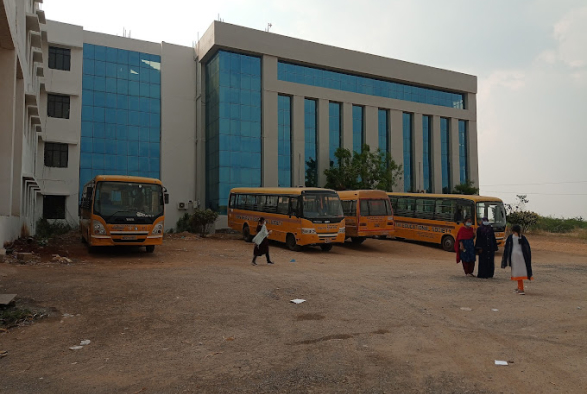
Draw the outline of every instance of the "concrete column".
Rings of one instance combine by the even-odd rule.
[[[450,129],[449,146],[451,169],[451,180],[450,191],[454,190],[454,186],[460,184],[459,157],[459,146],[458,123],[458,119],[454,118],[450,118]]]
[[[378,147],[378,108],[370,106],[365,106],[364,111],[365,122],[364,139],[365,143],[370,147],[371,152],[375,152]]]
[[[423,130],[422,113],[414,113],[413,116],[414,125],[413,134],[413,141],[414,145],[413,158],[414,167],[413,172],[413,183],[417,192],[423,189]]]
[[[480,182],[479,178],[478,159],[478,148],[477,121],[467,121],[467,148],[468,172],[468,179],[474,182],[475,186],[479,187]]]
[[[28,114],[25,115],[25,87],[23,79],[17,79],[15,89],[15,111],[14,134],[14,150],[13,171],[12,194],[12,216],[20,216],[21,204],[21,199],[22,187],[21,189],[22,177],[23,145],[25,126],[24,121],[29,119]],[[33,157],[36,156],[37,137],[34,141]],[[36,129],[29,130],[29,134],[34,134],[36,138]]]
[[[353,153],[353,135],[352,112],[352,103],[343,102],[342,105],[342,142],[343,148],[347,149]]]
[[[329,162],[329,101],[325,99],[319,99],[317,105],[318,103],[318,119],[317,162],[318,177],[317,181],[319,187],[323,187],[326,183],[326,177],[323,171],[330,167]]]
[[[12,212],[13,163],[14,157],[15,106],[16,70],[16,51],[0,49],[0,86],[0,216],[10,216]]]
[[[402,111],[394,110],[390,110],[391,144],[391,154],[393,159],[397,165],[403,165],[403,115]],[[403,183],[403,176],[398,179],[398,184],[394,187],[394,191],[403,192],[404,188]]]
[[[292,182],[294,186],[301,186],[305,185],[305,151],[304,140],[305,142],[304,133],[304,96],[293,96],[292,109],[292,163],[293,167]]]
[[[204,77],[205,69],[202,64],[198,60],[196,71],[196,84],[195,109],[196,139],[195,143],[196,163],[195,183],[196,187],[195,193],[197,201],[205,208],[206,190],[206,141],[205,118],[206,109],[205,96],[205,84],[206,82]]]
[[[432,130],[431,135],[432,143],[431,141],[432,149],[431,147],[432,163],[432,172],[431,176],[432,188],[432,192],[438,194],[442,194],[442,178],[441,149],[440,117],[435,115],[436,116],[432,116]]]
[[[278,163],[278,94],[272,87],[277,79],[277,58],[270,56],[263,56],[262,71],[262,103],[263,107],[262,111],[263,115],[262,118],[263,122],[262,151],[263,158],[262,163],[263,178],[262,185],[266,187],[278,187],[278,166],[275,164]]]

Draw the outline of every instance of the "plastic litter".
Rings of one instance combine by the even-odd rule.
[[[496,309],[490,309],[494,312],[498,312],[500,310]]]
[[[91,342],[91,340],[82,340],[80,343],[81,346],[89,345]]]
[[[472,308],[466,307],[461,307],[460,309],[464,311],[472,311]]]
[[[292,300],[289,301],[296,304],[300,304],[306,301],[307,300],[301,299],[294,299]]]
[[[502,366],[508,366],[508,362],[506,361],[499,360],[495,360],[495,365]]]
[[[73,346],[68,349],[72,350],[78,350],[83,349],[83,346]]]
[[[296,260],[295,259],[291,259],[290,262],[296,262]]]

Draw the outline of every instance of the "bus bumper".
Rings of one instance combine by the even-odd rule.
[[[97,235],[91,235],[90,240],[90,246],[140,246],[157,245],[161,245],[163,241],[163,237],[162,233],[157,235],[141,236],[119,236]]]

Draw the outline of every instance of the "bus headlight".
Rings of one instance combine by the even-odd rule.
[[[155,225],[152,231],[152,234],[158,235],[156,234],[162,234],[163,230],[163,223],[157,223],[159,224]]]
[[[340,234],[345,233],[345,227],[341,227],[340,229],[339,227],[338,233]]]
[[[102,223],[98,221],[94,220],[92,223],[93,233],[96,234],[100,235],[104,235],[106,234],[106,230]]]
[[[313,228],[302,228],[302,234],[316,234],[316,230]]]

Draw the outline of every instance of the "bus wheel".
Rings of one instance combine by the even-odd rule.
[[[452,236],[449,235],[442,238],[442,247],[445,251],[450,252],[454,251],[455,240],[454,239]]]
[[[362,244],[365,240],[367,238],[363,237],[351,237],[351,242],[354,244]]]
[[[288,248],[292,251],[296,251],[297,252],[301,251],[301,247],[297,244],[296,240],[293,234],[288,234],[286,240],[286,244]]]
[[[246,223],[243,227],[243,237],[246,243],[247,242],[252,242],[253,237],[252,237],[250,233],[250,229],[248,225]]]
[[[333,246],[332,244],[321,244],[320,246],[321,250],[327,252],[331,250]]]
[[[147,245],[146,248],[146,252],[149,253],[153,253],[155,249],[155,245]]]

